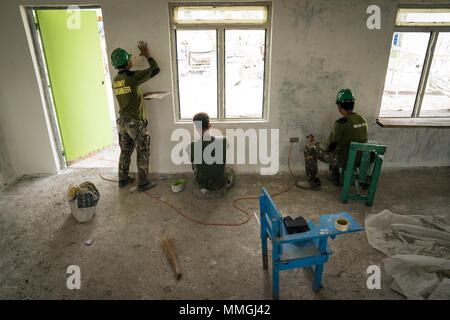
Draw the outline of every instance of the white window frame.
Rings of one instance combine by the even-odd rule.
[[[169,14],[171,54],[172,76],[175,122],[183,123],[192,121],[192,119],[182,119],[180,115],[180,103],[179,98],[177,54],[176,37],[176,30],[216,30],[217,40],[217,118],[211,119],[211,122],[268,122],[268,112],[270,68],[271,57],[270,59],[272,2],[253,2],[244,4],[236,2],[225,2],[227,3],[213,2],[193,3],[187,2],[169,3]],[[225,118],[225,51],[225,30],[232,30],[230,29],[245,30],[258,30],[265,29],[265,42],[263,96],[262,117],[258,118]],[[265,6],[267,9],[267,19],[266,23],[254,24],[256,23],[200,23],[178,24],[174,22],[174,9],[177,7],[199,7],[202,6],[208,7],[213,6],[224,7],[229,6],[234,7],[241,6],[245,7],[252,6]]]
[[[450,26],[439,24],[425,26],[412,23],[397,23],[397,18],[401,9],[449,9],[450,6],[442,5],[413,5],[407,6],[404,5],[397,7],[396,11],[394,29],[392,34],[390,50],[391,51],[393,35],[397,32],[405,33],[406,32],[428,32],[430,35],[423,66],[415,101],[412,113],[410,117],[380,117],[381,107],[381,101],[378,111],[377,123],[383,127],[450,127],[450,117],[446,116],[420,116],[421,108],[429,74],[438,37],[439,32],[450,32]],[[384,92],[384,85],[383,87],[383,94]]]

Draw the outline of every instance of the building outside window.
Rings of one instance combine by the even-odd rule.
[[[450,9],[410,8],[402,8],[398,10],[391,48],[379,117],[384,118],[429,118],[427,121],[433,121],[432,118],[450,117]]]
[[[248,5],[228,4],[212,5],[206,4],[192,5],[183,3],[183,5],[169,4],[170,19],[175,106],[176,121],[191,120],[196,113],[201,111],[206,112],[216,121],[257,120],[267,120],[268,77],[270,58],[270,3]]]

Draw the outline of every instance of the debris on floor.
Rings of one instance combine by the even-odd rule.
[[[429,256],[415,255],[402,255],[400,254],[384,260],[384,267],[387,273],[391,275],[394,279],[391,288],[395,291],[405,296],[409,299],[421,300],[426,299],[450,299],[450,290],[445,290],[449,288],[450,278],[450,259],[438,258]]]
[[[182,274],[178,265],[177,259],[176,257],[175,250],[173,242],[173,239],[169,238],[166,236],[160,240],[162,246],[164,250],[172,264],[175,270],[177,280],[181,279],[182,275]]]
[[[178,180],[173,183],[172,184],[172,191],[177,193],[178,192],[182,191],[184,189],[185,181],[182,179],[180,179]]]
[[[93,183],[87,181],[77,186],[71,185],[68,187],[67,198],[70,208],[71,208],[71,212],[78,222],[82,223],[87,222],[91,220],[95,214],[96,207],[99,201],[100,195],[98,190]]]
[[[88,245],[92,245],[94,241],[93,239],[88,239],[90,240],[87,240],[85,244]]]
[[[421,215],[414,215],[406,216],[395,214],[386,209],[377,214],[367,216],[365,222],[365,228],[369,244],[390,257],[383,260],[386,272],[394,278],[391,288],[409,299],[450,299],[450,242],[450,218],[440,215],[429,216]]]
[[[132,185],[120,190],[116,183],[103,182],[98,175],[98,169],[68,168],[59,174],[38,176],[31,179],[23,179],[0,191],[0,284],[0,299],[150,299],[154,300],[215,299],[263,300],[272,298],[271,283],[261,265],[259,207],[257,200],[237,202],[241,208],[249,212],[252,220],[240,227],[211,227],[187,221],[163,204],[137,191],[131,195],[128,190]],[[330,192],[311,194],[294,189],[274,201],[293,217],[301,215],[307,220],[318,222],[317,212],[346,211],[356,215],[360,224],[364,226],[365,213],[378,213],[385,208],[403,215],[418,213],[449,215],[450,201],[450,168],[425,168],[393,169],[379,181],[375,206],[368,210],[363,203],[354,201],[343,205],[340,201],[340,189],[330,187]],[[280,276],[285,288],[283,298],[291,300],[390,300],[407,299],[390,288],[392,280],[385,270],[382,259],[388,258],[370,246],[365,235],[361,233],[329,242],[337,253],[330,257],[329,266],[324,268],[324,290],[317,294],[311,288],[309,272],[288,271]],[[226,197],[220,200],[221,205],[216,201],[199,202],[191,193],[192,172],[165,174],[167,181],[160,182],[156,173],[150,176],[151,180],[159,181],[161,187],[152,191],[152,195],[162,197],[194,218],[202,221],[239,223],[244,220],[240,211],[232,206],[233,198],[245,195],[258,195],[262,185],[270,185],[273,193],[290,186],[290,175],[284,174],[270,176],[242,175]],[[69,211],[66,192],[69,184],[77,185],[88,180],[94,183],[101,195],[94,218],[89,223],[79,224]],[[173,238],[178,264],[182,274],[181,280],[176,280],[175,272],[159,241],[166,235]],[[81,290],[68,290],[65,284],[67,276],[63,268],[75,264],[81,267]],[[367,267],[377,263],[382,271],[381,290],[367,290]],[[181,178],[185,180],[186,188],[180,193],[171,193],[171,183]],[[112,179],[117,180],[117,168],[105,168],[102,172]],[[445,288],[445,281],[441,283],[427,299],[435,298],[440,288]],[[89,238],[95,241],[89,246],[85,244]],[[420,183],[420,188],[409,187]]]

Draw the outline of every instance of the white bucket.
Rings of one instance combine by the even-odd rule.
[[[85,208],[78,208],[77,203],[77,201],[69,201],[69,205],[71,209],[71,212],[76,219],[79,223],[89,222],[94,216],[96,211],[96,206]]]

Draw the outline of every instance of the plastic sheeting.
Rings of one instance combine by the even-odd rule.
[[[377,214],[367,216],[365,222],[365,229],[369,244],[390,257],[383,260],[385,269],[394,279],[391,288],[410,299],[450,299],[450,217],[441,215],[430,216],[418,215],[405,216],[392,213],[387,209]]]

